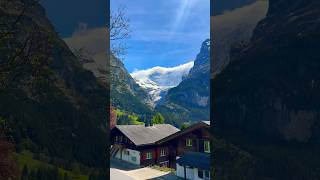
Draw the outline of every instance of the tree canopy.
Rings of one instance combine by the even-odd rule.
[[[155,114],[152,119],[152,123],[155,124],[164,124],[165,120],[165,119],[162,115],[162,114],[158,112],[158,113]]]

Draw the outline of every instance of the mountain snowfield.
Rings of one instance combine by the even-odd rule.
[[[184,79],[182,78],[186,76],[190,73],[189,72],[194,65],[194,61],[193,61],[173,67],[163,67],[157,66],[149,69],[143,70],[135,70],[131,75],[140,86],[144,89],[152,96],[153,106],[155,106],[158,101],[164,96],[169,89],[177,86]]]

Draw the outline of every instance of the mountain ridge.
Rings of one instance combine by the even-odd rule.
[[[151,103],[151,96],[143,89],[139,86],[131,76],[124,66],[123,62],[114,56],[112,54],[110,57],[110,72],[111,78],[110,76],[111,92],[111,104],[116,108],[126,111],[142,115],[143,114],[152,114]]]
[[[170,89],[165,97],[164,97],[163,101],[156,106],[156,110],[163,114],[169,124],[170,123],[179,126],[183,123],[191,123],[195,121],[208,120],[209,118],[209,105],[210,80],[210,40],[208,39],[201,44],[200,52],[197,55],[194,64],[189,73],[182,81],[178,86]]]

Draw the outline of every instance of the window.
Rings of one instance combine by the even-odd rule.
[[[115,136],[115,142],[118,142],[118,136]]]
[[[204,175],[203,172],[204,171],[199,169],[198,172],[198,177],[202,179],[203,179]]]
[[[119,136],[119,142],[122,142],[122,136]]]
[[[206,140],[204,142],[204,152],[209,153],[210,153],[210,141]]]
[[[129,151],[125,151],[125,155],[128,155],[129,157],[130,153]]]
[[[152,153],[151,152],[147,152],[146,155],[146,159],[152,159]]]
[[[205,171],[205,175],[204,173],[205,177],[204,179],[209,180],[210,180],[210,171]]]
[[[188,138],[186,140],[186,146],[191,147],[192,147],[192,139]]]
[[[136,162],[137,158],[133,156],[132,158],[131,156],[131,160],[134,162]]]
[[[160,156],[165,156],[166,154],[166,152],[164,148],[163,147],[160,151]]]

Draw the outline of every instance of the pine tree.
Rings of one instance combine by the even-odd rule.
[[[152,121],[153,124],[164,124],[165,120],[165,119],[162,115],[162,114],[158,112],[158,114],[157,112],[155,116],[153,116]]]
[[[181,128],[180,129],[182,130],[187,128],[191,125],[190,124],[184,123],[182,125],[181,123]]]

